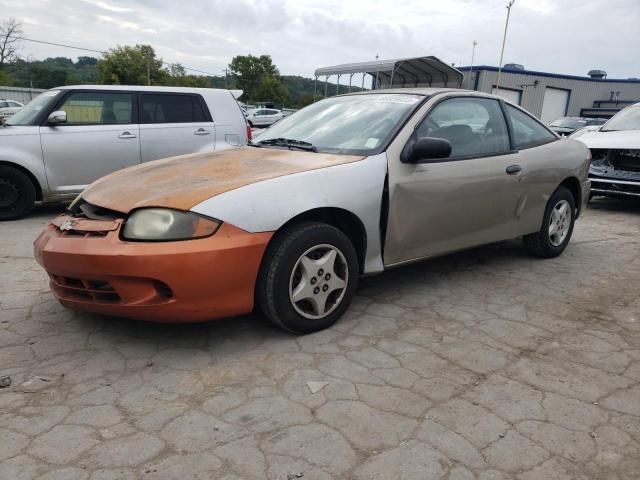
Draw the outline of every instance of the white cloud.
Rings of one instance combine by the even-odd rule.
[[[132,12],[132,9],[124,7],[119,7],[100,0],[82,0],[85,2],[94,6],[96,6],[108,11],[118,13]]]
[[[371,0],[215,0],[193,0],[186,2],[166,0],[45,0],[25,2],[0,0],[0,12],[23,21],[26,35],[39,39],[56,41],[98,49],[137,43],[150,43],[166,62],[182,61],[186,66],[219,74],[236,54],[271,54],[282,73],[312,76],[316,67],[372,59],[378,54],[383,58],[423,55],[435,55],[448,62],[468,64],[471,56],[472,40],[478,41],[474,64],[497,65],[504,24],[506,0],[396,0],[392,2]],[[512,11],[504,62],[523,63],[527,68],[553,72],[585,75],[590,68],[603,68],[612,77],[640,76],[637,48],[640,43],[640,3],[636,0],[516,0]],[[24,43],[23,56],[76,56],[78,52]]]

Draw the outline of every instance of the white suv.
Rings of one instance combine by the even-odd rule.
[[[0,220],[8,220],[22,217],[30,211],[36,201],[51,202],[70,200],[96,179],[114,171],[143,162],[190,153],[214,151],[248,144],[248,127],[236,100],[243,92],[226,90],[170,87],[114,86],[66,86],[44,92],[8,119],[0,130]]]

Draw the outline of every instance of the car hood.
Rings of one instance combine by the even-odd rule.
[[[82,198],[89,203],[123,213],[142,207],[166,207],[184,210],[188,210],[199,203],[228,191],[244,186],[277,177],[359,161],[365,158],[361,156],[339,155],[267,148],[243,147],[215,152],[185,155],[146,163],[115,172],[100,179],[89,186],[82,194]]]
[[[586,144],[588,148],[593,149],[640,149],[640,130],[606,131],[599,130],[588,132],[575,139]]]

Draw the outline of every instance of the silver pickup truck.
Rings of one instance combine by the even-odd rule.
[[[118,86],[92,86],[61,87],[44,92],[7,120],[0,130],[0,220],[16,219],[26,215],[37,201],[46,203],[70,200],[96,179],[117,170],[144,162],[188,153],[209,152],[246,144],[248,139],[247,123],[236,100],[243,92],[229,90],[171,87]]]

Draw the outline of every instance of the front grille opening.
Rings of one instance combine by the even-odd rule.
[[[173,292],[169,286],[163,282],[159,281],[154,281],[154,288],[155,288],[157,292],[159,297],[167,299],[173,298],[174,295]]]
[[[52,275],[51,278],[55,288],[66,297],[98,302],[99,303],[117,303],[121,301],[120,297],[113,287],[108,281],[102,280],[89,280],[57,275]]]
[[[62,230],[58,229],[60,236],[69,237],[106,237],[108,232],[106,231],[92,231],[70,230]]]
[[[126,215],[123,213],[88,203],[83,198],[79,202],[75,203],[69,208],[69,212],[75,217],[84,218],[95,220],[110,220],[123,219]]]

